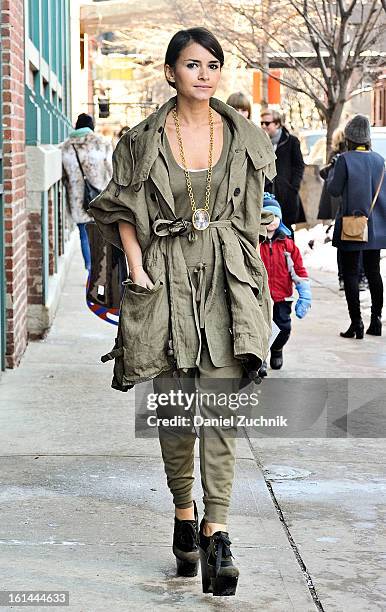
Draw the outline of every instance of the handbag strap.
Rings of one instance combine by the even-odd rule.
[[[74,149],[76,156],[77,160],[82,176],[85,181],[86,179],[86,177],[84,173],[83,168],[80,161],[76,147],[75,147],[73,143],[72,146]]]
[[[383,169],[381,180],[380,178],[380,181],[377,190],[375,194],[370,208],[368,217],[370,217],[370,215],[375,205],[377,200],[383,183],[385,172]]]

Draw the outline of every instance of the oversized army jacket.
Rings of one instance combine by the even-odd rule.
[[[134,224],[143,255],[143,266],[155,286],[149,290],[126,280],[122,299],[118,334],[114,348],[101,360],[115,359],[113,387],[124,391],[135,384],[153,378],[163,371],[196,367],[200,361],[201,337],[195,289],[188,272],[180,242],[188,237],[179,235],[187,225],[178,220],[171,191],[162,138],[166,117],[175,104],[177,98],[172,98],[158,110],[124,135],[118,143],[113,156],[113,178],[103,192],[92,202],[91,212],[104,238],[123,250],[118,225],[119,220]],[[229,333],[233,341],[233,355],[242,361],[247,371],[255,369],[266,356],[271,332],[271,304],[265,268],[256,249],[259,233],[263,235],[261,211],[265,176],[272,180],[275,175],[275,156],[269,139],[263,131],[232,108],[212,97],[209,104],[228,121],[232,135],[229,177],[220,186],[211,215],[211,224],[205,231],[212,232],[215,256],[215,263],[211,286],[205,305],[205,330],[213,364],[217,367],[228,365],[225,347],[229,347]],[[272,221],[269,212],[265,222]]]

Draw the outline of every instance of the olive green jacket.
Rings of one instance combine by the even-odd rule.
[[[115,348],[101,360],[115,359],[113,387],[122,391],[139,382],[150,379],[169,368],[192,368],[200,362],[201,338],[195,291],[185,264],[180,242],[187,237],[155,235],[153,223],[160,219],[172,221],[177,218],[170,186],[161,135],[168,114],[176,101],[172,98],[156,112],[124,135],[118,143],[113,156],[113,177],[108,186],[91,204],[91,212],[104,238],[122,249],[118,226],[120,220],[134,224],[143,255],[144,268],[155,285],[150,291],[127,280],[122,298],[118,333]],[[206,231],[212,231],[215,254],[215,267],[210,291],[205,304],[205,327],[212,361],[217,368],[229,364],[229,347],[231,338],[234,356],[244,362],[247,370],[256,368],[268,353],[271,330],[271,304],[265,268],[256,250],[259,233],[263,234],[261,212],[265,176],[272,180],[275,175],[274,153],[268,135],[229,106],[212,97],[210,105],[227,120],[232,133],[230,173],[227,180],[220,186],[211,216],[212,225]],[[273,218],[266,215],[266,223]]]

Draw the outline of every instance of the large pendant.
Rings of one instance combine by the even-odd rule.
[[[210,217],[208,211],[202,208],[200,208],[195,210],[192,217],[192,221],[193,227],[197,230],[203,230],[207,229],[210,223]]]

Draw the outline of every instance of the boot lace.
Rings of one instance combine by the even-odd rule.
[[[191,521],[184,520],[177,522],[176,527],[176,539],[181,545],[192,549],[198,544],[197,529],[195,522]]]
[[[221,562],[223,557],[230,557],[234,558],[232,554],[230,549],[231,541],[224,532],[219,532],[221,533],[215,535],[213,539],[214,549],[214,555],[216,559],[215,570],[215,575],[217,576],[219,572],[221,566]]]

